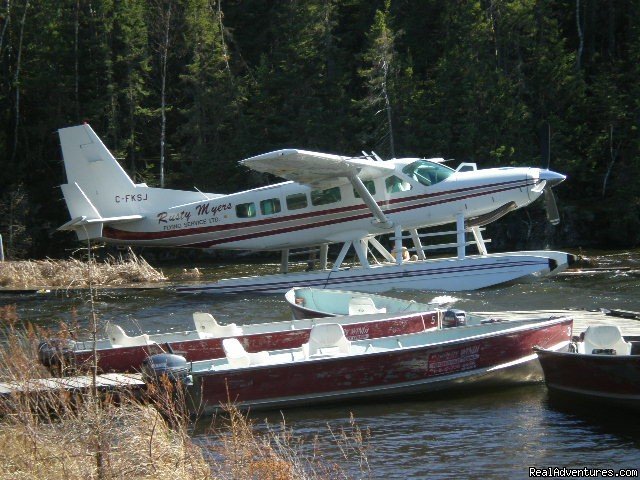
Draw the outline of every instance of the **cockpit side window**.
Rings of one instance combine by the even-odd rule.
[[[404,167],[402,171],[411,178],[426,186],[430,186],[438,183],[444,180],[454,173],[454,170],[441,164],[423,160],[419,160]]]

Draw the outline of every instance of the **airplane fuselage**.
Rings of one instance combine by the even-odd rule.
[[[237,193],[203,199],[206,194],[166,190],[137,185],[132,190],[112,195],[113,210],[126,205],[129,212],[142,214],[144,220],[104,227],[101,239],[107,242],[136,245],[190,247],[221,249],[279,249],[343,241],[392,232],[392,228],[384,228],[375,222],[369,209],[356,194],[350,183],[335,187],[323,197],[321,192],[294,182],[287,182]],[[395,177],[402,181],[401,188],[393,188],[400,183],[396,179],[378,178],[367,182],[367,187],[388,219],[404,228],[418,228],[449,223],[461,212],[468,219],[488,213],[512,201],[520,208],[534,201],[542,192],[531,191],[540,182],[539,169],[525,167],[460,171],[431,186],[426,186],[402,172],[402,167],[408,164],[408,160],[396,160]],[[200,199],[172,207],[181,195],[192,200],[197,195]]]

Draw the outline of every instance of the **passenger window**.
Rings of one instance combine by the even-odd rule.
[[[290,210],[294,210],[301,209],[307,207],[308,203],[306,194],[302,193],[298,194],[293,194],[286,197],[287,208]]]
[[[373,180],[368,180],[363,182],[364,185],[371,195],[375,195],[376,191],[375,186],[375,184]],[[355,198],[360,198],[360,195],[355,189],[353,190]]]
[[[341,200],[341,196],[340,187],[333,187],[333,188],[322,190],[313,190],[311,193],[311,201],[312,205],[316,206],[328,204],[337,202]]]
[[[387,193],[394,193],[398,192],[407,191],[412,188],[409,182],[403,180],[394,175],[392,175],[385,180],[386,189]]]
[[[236,214],[238,218],[248,218],[256,216],[256,208],[254,202],[250,203],[240,204],[236,205]]]
[[[271,198],[273,199],[264,200],[260,202],[260,207],[262,215],[269,215],[277,213],[281,211],[281,206],[279,198]]]

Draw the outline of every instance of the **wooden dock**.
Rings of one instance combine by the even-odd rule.
[[[633,318],[628,314],[636,312],[616,311],[612,311],[615,315],[608,315],[601,311],[573,310],[536,310],[534,311],[485,312],[472,312],[483,316],[501,318],[512,320],[523,318],[539,316],[569,316],[574,319],[573,332],[574,336],[580,335],[590,325],[597,325],[610,324],[619,326],[624,336],[640,336],[640,320]],[[615,312],[624,312],[624,316]]]
[[[636,312],[618,311],[613,311],[613,315],[608,315],[601,311],[571,310],[537,310],[535,311],[480,312],[474,313],[491,318],[498,318],[512,320],[535,317],[568,316],[574,318],[573,335],[577,336],[585,330],[589,325],[608,324],[618,325],[625,336],[640,337],[640,320]],[[0,397],[18,393],[36,394],[48,392],[63,391],[80,394],[89,392],[91,388],[92,376],[76,376],[70,377],[35,379],[24,382],[0,382]],[[143,390],[146,386],[140,374],[131,374],[111,373],[98,375],[97,382],[98,390],[102,392],[119,392],[125,390],[136,392]]]
[[[89,392],[92,387],[92,376],[74,376],[72,377],[62,377],[35,379],[24,381],[0,382],[0,396],[4,396],[12,394],[35,394],[58,391],[66,391],[80,394]],[[143,382],[141,374],[111,373],[97,375],[96,382],[97,389],[101,392],[119,392],[126,390],[134,392],[145,388],[145,383]]]

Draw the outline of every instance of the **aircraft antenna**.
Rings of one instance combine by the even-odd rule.
[[[207,195],[196,187],[194,185],[194,189],[205,197],[205,199],[209,200],[213,199]]]

